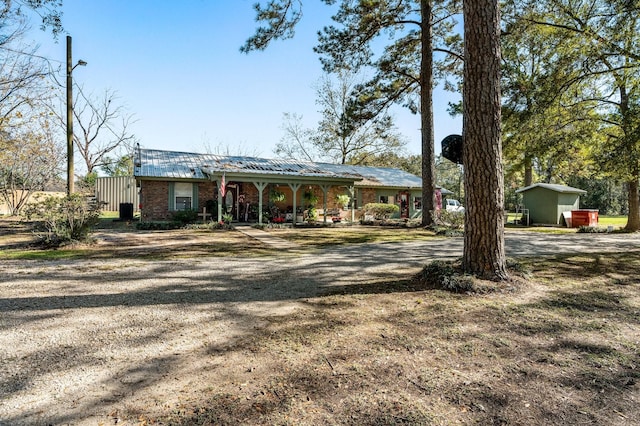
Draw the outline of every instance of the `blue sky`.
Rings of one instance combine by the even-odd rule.
[[[315,127],[319,119],[314,87],[322,75],[321,64],[312,50],[317,41],[316,33],[322,26],[330,24],[332,9],[319,2],[304,2],[304,16],[293,39],[275,42],[265,52],[240,53],[239,48],[256,28],[252,4],[257,0],[191,0],[187,1],[129,0],[65,0],[62,10],[65,32],[55,44],[50,34],[39,30],[35,21],[31,33],[40,44],[40,54],[60,63],[66,59],[65,35],[73,37],[73,60],[87,60],[88,66],[75,68],[73,78],[87,94],[101,95],[106,88],[116,91],[120,101],[137,120],[132,129],[144,148],[201,152],[218,147],[231,153],[274,157],[273,150],[282,137],[282,115],[286,112],[302,115],[305,127]],[[461,118],[452,119],[446,112],[447,103],[459,99],[458,95],[436,90],[434,103],[436,151],[440,152],[440,141],[449,134],[461,132]],[[398,128],[408,141],[407,150],[413,154],[420,154],[420,119],[399,106],[394,112]]]

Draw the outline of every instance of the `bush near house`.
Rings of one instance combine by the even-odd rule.
[[[378,220],[388,219],[390,216],[399,212],[399,208],[396,204],[376,203],[367,203],[363,208],[366,214],[374,216],[375,219]]]
[[[45,244],[53,246],[61,246],[73,242],[80,242],[87,241],[90,233],[99,222],[100,212],[99,204],[89,202],[85,196],[78,194],[71,194],[70,196],[62,197],[49,196],[28,205],[25,210],[25,214],[28,219],[35,220],[36,232],[41,241]]]
[[[176,222],[180,223],[184,225],[194,223],[198,220],[198,212],[194,210],[184,210],[182,211],[177,211],[173,214],[172,219],[175,223]]]

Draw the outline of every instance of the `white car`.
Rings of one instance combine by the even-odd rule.
[[[465,210],[458,200],[452,199],[446,199],[446,211],[450,211],[455,212],[464,213]]]

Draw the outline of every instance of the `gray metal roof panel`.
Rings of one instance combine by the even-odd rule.
[[[399,169],[380,167],[376,167],[349,165],[341,165],[324,163],[319,164],[328,169],[348,171],[346,172],[360,176],[364,179],[356,185],[359,186],[376,186],[410,188],[422,188],[422,179],[419,177]]]
[[[516,193],[521,193],[530,190],[534,188],[543,188],[551,190],[557,192],[561,193],[582,194],[586,194],[587,191],[580,189],[564,185],[557,184],[541,183],[538,183],[522,188],[516,190]]]
[[[249,157],[231,156],[227,157],[218,155],[144,149],[139,149],[137,162],[134,174],[138,177],[172,178],[179,179],[202,179],[207,178],[202,171],[203,167],[214,172],[234,172],[245,173],[258,172],[259,174],[288,175],[315,177],[353,178],[360,181],[357,186],[381,186],[419,188],[422,184],[421,178],[401,170],[388,168],[318,163]]]
[[[361,178],[344,170],[328,169],[317,163],[305,162],[295,162],[276,159],[268,159],[252,157],[224,156],[217,155],[143,149],[138,149],[134,173],[136,177],[170,178],[183,179],[206,179],[202,169],[207,169],[215,173],[229,172],[246,173],[256,173],[266,175],[282,175],[310,177],[341,178],[353,178],[359,181]]]
[[[335,178],[352,178],[357,181],[356,185],[362,187],[373,187],[422,188],[422,178],[399,169],[311,162],[239,156],[223,156],[212,154],[205,154],[147,149],[138,149],[134,173],[136,177],[170,178],[175,179],[207,179],[202,169],[208,170],[214,173],[230,172],[272,175]]]

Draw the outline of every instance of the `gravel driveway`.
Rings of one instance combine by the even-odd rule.
[[[172,406],[212,381],[220,379],[220,363],[233,363],[233,359],[211,356],[262,325],[267,317],[286,314],[300,308],[304,300],[315,296],[330,287],[351,285],[372,280],[397,280],[399,270],[409,275],[419,270],[429,259],[460,257],[462,250],[462,238],[453,238],[434,241],[356,245],[309,254],[283,251],[277,258],[199,258],[176,261],[145,261],[133,259],[118,259],[58,261],[3,261],[0,268],[0,425],[69,424],[80,425],[115,424],[121,413],[149,412]],[[573,252],[627,251],[640,249],[640,235],[588,234],[556,235],[529,233],[508,233],[507,254],[512,257]]]

